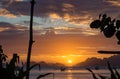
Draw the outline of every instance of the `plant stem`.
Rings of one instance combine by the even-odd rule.
[[[31,9],[30,22],[29,35],[29,44],[28,51],[27,60],[27,64],[26,69],[28,70],[30,67],[30,62],[31,54],[32,46],[34,41],[33,40],[33,17],[34,7],[35,1],[33,0],[31,2]],[[26,79],[29,79],[29,73],[31,72],[28,72],[26,76]]]

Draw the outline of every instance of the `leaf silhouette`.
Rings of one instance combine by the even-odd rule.
[[[99,74],[98,76],[102,79],[107,79],[107,77],[105,76],[103,76]]]
[[[49,75],[53,74],[53,78],[54,78],[54,73],[47,73],[39,75],[36,79],[39,79],[48,75]]]
[[[117,31],[116,36],[116,37],[118,40],[118,44],[120,44],[120,31]]]
[[[104,35],[108,38],[112,37],[115,33],[116,32],[115,27],[111,24],[107,26],[103,31]]]
[[[95,74],[91,69],[87,68],[86,69],[91,72],[94,79],[98,79]]]
[[[106,63],[108,64],[108,69],[110,70],[111,74],[111,79],[117,79],[115,74],[111,67],[110,62]]]
[[[110,17],[105,14],[101,15],[100,13],[99,18],[100,19],[95,20],[90,23],[90,28],[93,28],[100,29],[100,32],[104,32],[103,33],[106,38],[110,38],[115,35],[116,35],[116,36],[118,40],[117,44],[120,44],[120,31],[119,33],[120,27],[120,20],[112,19],[114,20],[110,19],[112,18]],[[116,32],[117,30],[117,34]]]
[[[19,69],[18,79],[23,79],[27,74],[30,70],[39,65],[40,64],[35,64],[31,66],[28,70],[24,71],[22,66],[20,70]]]
[[[117,30],[118,29],[120,28],[120,20],[117,20],[116,23]]]
[[[120,75],[118,71],[117,70],[116,68],[115,70],[115,74],[116,72],[117,79],[120,79]]]
[[[98,29],[99,28],[101,24],[100,20],[94,20],[90,25],[91,29],[92,28]]]

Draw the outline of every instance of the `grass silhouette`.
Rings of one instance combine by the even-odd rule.
[[[93,79],[116,79],[120,79],[120,75],[118,71],[116,70],[118,69],[113,69],[110,64],[110,62],[107,62],[107,65],[110,72],[110,77],[100,75],[99,73],[97,77],[96,75],[90,68],[86,68],[90,73],[91,71],[91,73],[93,77]],[[100,78],[98,78],[98,77],[99,77]]]

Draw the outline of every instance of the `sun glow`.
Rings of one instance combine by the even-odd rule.
[[[72,60],[68,60],[68,62],[70,65],[73,61]]]

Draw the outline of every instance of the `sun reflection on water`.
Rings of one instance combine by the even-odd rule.
[[[67,79],[73,79],[72,70],[68,70],[67,73],[68,71]]]

